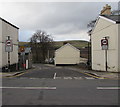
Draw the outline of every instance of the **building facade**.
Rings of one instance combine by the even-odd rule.
[[[2,72],[2,68],[6,68],[8,65],[8,52],[5,52],[5,45],[8,35],[12,41],[13,46],[13,50],[14,51],[10,52],[10,66],[14,68],[15,69],[16,69],[18,61],[18,32],[19,28],[12,24],[1,18],[0,19],[0,69]]]
[[[120,72],[120,41],[119,43],[120,39],[120,16],[118,15],[102,15],[104,16],[99,16],[99,17],[96,22],[94,29],[92,31],[91,35],[92,55],[92,69],[95,70],[106,71],[106,67],[107,67],[107,71],[118,72]],[[106,37],[108,40],[108,46],[107,55],[104,49],[103,51],[101,45],[101,40]],[[106,64],[107,61],[107,66]]]
[[[62,64],[79,64],[80,62],[80,50],[71,45],[71,44],[68,43],[64,45],[60,48],[55,51],[55,60],[54,58],[55,62],[55,65]]]

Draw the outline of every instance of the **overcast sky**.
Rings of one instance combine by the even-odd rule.
[[[49,34],[51,34],[55,41],[70,40],[89,40],[89,38],[87,34],[87,23],[89,23],[89,21],[94,20],[99,14],[104,5],[107,4],[111,5],[113,11],[114,10],[118,8],[118,3],[116,2],[101,2],[103,3],[97,2],[5,2],[1,4],[2,13],[0,13],[0,17],[1,17],[13,24],[19,27],[19,41],[28,41],[29,39],[36,30],[43,30]]]

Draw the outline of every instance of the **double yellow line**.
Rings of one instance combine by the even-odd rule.
[[[21,73],[9,76],[3,76],[9,78],[16,77],[20,76],[28,72],[23,72]]]
[[[80,73],[86,74],[84,75],[90,76],[94,78],[101,79],[109,79],[107,78],[103,77],[105,78],[97,76],[87,73],[81,72]]]

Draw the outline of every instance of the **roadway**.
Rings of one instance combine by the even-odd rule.
[[[2,83],[2,92],[3,94],[2,99],[3,105],[118,105],[118,91],[119,89],[118,84],[118,80],[113,80],[97,78],[98,77],[94,76],[88,74],[75,71],[76,70],[69,69],[69,67],[65,67],[57,66],[59,67],[44,65],[36,64],[34,69],[11,77],[3,78]]]

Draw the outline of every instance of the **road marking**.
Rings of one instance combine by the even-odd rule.
[[[75,79],[82,79],[82,77],[72,77]]]
[[[83,74],[85,74],[94,78],[101,78],[88,73],[83,73]],[[82,72],[81,72],[82,73]]]
[[[63,77],[57,77],[54,79],[61,79]]]
[[[96,88],[100,90],[101,88],[101,90],[106,89],[112,89],[110,90],[115,89],[120,89],[120,87],[98,87]]]
[[[90,77],[84,77],[87,79],[94,79],[96,78]]]
[[[43,69],[41,68],[40,66],[39,70]]]
[[[22,75],[28,72],[24,72],[19,74],[7,76],[4,77],[12,78],[13,77],[17,77]]]
[[[39,79],[37,78],[28,78],[31,79]]]
[[[64,79],[72,79],[72,77],[64,77]]]
[[[56,74],[55,72],[53,79],[57,78],[56,77]]]
[[[0,88],[5,89],[26,89],[37,90],[41,89],[42,90],[56,90],[56,87],[0,87]]]

